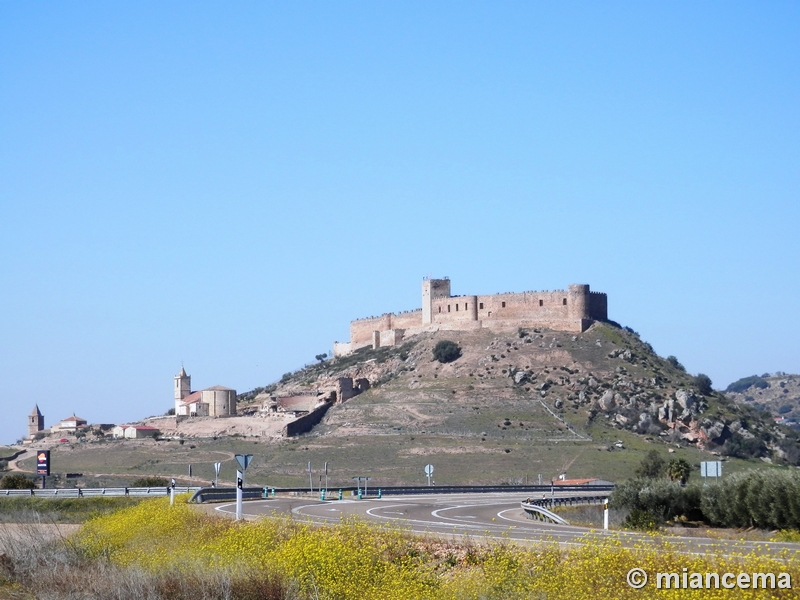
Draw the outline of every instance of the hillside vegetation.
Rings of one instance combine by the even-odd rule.
[[[673,356],[663,360],[635,332],[606,324],[597,324],[581,335],[532,329],[501,333],[483,329],[471,332],[449,331],[422,335],[399,347],[368,349],[288,374],[270,392],[276,395],[302,393],[330,384],[337,377],[369,378],[373,388],[330,411],[315,433],[328,436],[425,433],[462,435],[478,439],[565,440],[588,439],[595,425],[748,458],[759,457],[798,462],[790,451],[793,432],[777,426],[755,406],[741,405],[712,390],[707,376],[690,376]],[[459,348],[460,356],[444,361],[434,359],[434,350],[446,340]]]

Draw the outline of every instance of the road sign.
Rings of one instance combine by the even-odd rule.
[[[50,450],[41,450],[37,452],[37,474],[42,475],[50,475]]]
[[[238,463],[243,471],[247,469],[251,461],[252,461],[253,455],[249,454],[236,454],[235,457]]]
[[[701,461],[701,477],[721,477],[722,473],[721,465],[721,461]]]
[[[221,466],[221,462],[215,462],[214,464],[215,474],[215,478],[214,485],[216,488],[218,481]]]
[[[428,486],[432,486],[432,482],[431,477],[434,471],[434,468],[432,464],[429,464],[425,466],[424,470],[427,477],[428,482]]]

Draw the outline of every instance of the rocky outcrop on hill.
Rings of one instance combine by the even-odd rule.
[[[621,429],[655,440],[659,438],[672,443],[690,444],[710,451],[743,453],[753,456],[790,458],[785,450],[786,432],[760,416],[756,410],[730,402],[724,395],[705,389],[673,359],[662,359],[634,331],[598,322],[581,335],[537,329],[506,331],[441,331],[414,336],[402,346],[368,349],[301,369],[270,388],[279,395],[307,393],[328,387],[341,377],[368,379],[372,389],[345,403],[333,407],[315,431],[328,436],[344,436],[362,433],[379,434],[439,431],[486,438],[495,436],[534,439],[582,438],[593,425]],[[445,365],[433,359],[432,347],[440,340],[452,340],[461,347],[461,357]]]

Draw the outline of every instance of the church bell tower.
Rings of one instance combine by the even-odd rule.
[[[176,415],[178,412],[178,407],[182,400],[191,393],[191,378],[182,366],[180,373],[174,378],[175,383],[174,388],[174,396]]]

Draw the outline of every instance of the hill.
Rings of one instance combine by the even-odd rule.
[[[738,403],[750,406],[761,412],[766,419],[771,417],[784,419],[795,427],[800,420],[800,375],[788,374],[780,372],[772,374],[766,373],[760,376],[755,375],[739,379],[728,386],[725,391],[726,396]]]
[[[662,358],[632,330],[598,322],[581,335],[540,329],[451,331],[419,334],[400,346],[363,349],[347,356],[318,362],[283,376],[280,381],[239,396],[239,417],[200,420],[182,431],[183,439],[111,441],[103,437],[78,443],[52,445],[54,470],[61,473],[83,473],[82,484],[120,485],[133,477],[156,475],[174,477],[185,483],[209,482],[214,479],[213,462],[222,461],[222,484],[235,473],[234,452],[256,455],[246,475],[254,485],[285,486],[323,485],[323,465],[327,463],[330,489],[354,484],[356,476],[370,476],[370,487],[426,483],[423,467],[433,464],[436,484],[515,484],[547,481],[563,473],[572,478],[599,478],[617,481],[631,476],[647,450],[657,448],[665,459],[681,458],[693,465],[719,457],[726,462],[725,473],[772,463],[798,464],[797,434],[754,407],[757,401],[737,401],[711,389],[707,380],[688,374],[674,357]],[[353,398],[332,404],[318,425],[300,437],[283,438],[271,427],[291,417],[270,412],[276,399],[307,402],[306,407],[318,405],[316,399],[329,398],[339,378],[367,379],[371,387]],[[442,340],[454,341],[462,352],[456,360],[444,364],[432,358],[434,346]],[[25,460],[22,468],[33,469],[33,459]],[[784,389],[770,380],[767,389]]]
[[[694,460],[713,454],[797,463],[795,436],[788,428],[778,426],[753,407],[731,401],[723,394],[709,389],[710,382],[688,374],[676,359],[659,357],[634,331],[607,323],[596,323],[582,335],[538,329],[507,331],[442,331],[417,335],[401,346],[359,350],[351,355],[322,362],[285,375],[279,383],[243,396],[256,406],[271,396],[301,395],[332,387],[338,377],[367,378],[372,388],[342,404],[334,405],[313,431],[302,438],[307,443],[356,448],[373,439],[378,446],[409,445],[397,455],[407,458],[437,454],[466,463],[483,454],[512,454],[511,445],[552,448],[557,444],[578,448],[615,448],[619,445],[641,447],[658,444],[694,451]],[[451,340],[461,347],[461,357],[445,365],[433,359],[433,347],[441,340]],[[573,476],[609,476],[626,470],[592,465],[596,472],[582,468]],[[557,470],[581,464],[574,458],[584,451],[567,452]]]

